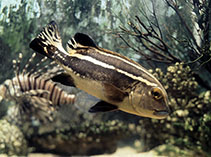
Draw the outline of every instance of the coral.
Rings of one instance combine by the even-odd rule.
[[[157,152],[157,155],[159,155],[171,157],[180,156],[178,157],[197,156],[205,156],[207,155],[202,152],[200,152],[196,154],[197,153],[193,151],[195,150],[183,149],[182,149],[176,146],[169,144],[163,144],[165,145],[161,145],[153,149],[153,151]]]
[[[22,132],[14,125],[12,125],[9,123],[4,119],[3,119],[1,120],[0,121],[0,154],[6,154],[10,156],[13,155],[25,155],[27,154],[29,150],[27,145],[27,141],[26,141]]]
[[[200,87],[193,76],[193,73],[190,68],[182,63],[175,63],[177,64],[168,67],[165,73],[160,69],[155,69],[155,71],[151,71],[162,83],[167,91],[169,98],[169,103],[172,110],[172,114],[166,119],[161,120],[149,119],[145,119],[138,121],[143,128],[141,135],[141,139],[144,139],[146,150],[150,149],[158,145],[163,144],[169,144],[177,146],[183,149],[191,149],[197,152],[210,152],[211,145],[209,141],[211,140],[211,131],[210,127],[211,123],[211,110],[210,106],[211,102],[210,95],[210,91],[199,91]]]

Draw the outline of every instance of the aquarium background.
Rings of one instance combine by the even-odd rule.
[[[152,152],[152,156],[160,155],[175,156],[210,156],[211,141],[211,61],[211,1],[184,0],[163,0],[159,1],[153,0],[98,0],[71,0],[67,1],[55,0],[50,1],[32,0],[24,0],[14,1],[0,0],[0,83],[3,84],[6,79],[12,79],[14,75],[12,60],[18,58],[18,53],[23,53],[23,63],[34,53],[29,47],[30,42],[46,24],[53,20],[57,22],[64,45],[77,32],[82,32],[90,35],[99,46],[122,54],[138,62],[149,70],[161,81],[168,93],[172,114],[166,119],[160,120],[138,117],[119,111],[108,113],[90,114],[83,110],[79,110],[76,106],[65,106],[60,109],[57,120],[47,125],[34,125],[26,121],[21,121],[15,118],[11,119],[12,112],[8,112],[15,104],[2,100],[0,107],[0,154],[17,155],[25,155],[35,153],[48,153],[60,155],[90,155],[113,154],[126,147],[133,149],[135,153]],[[62,87],[68,91],[75,93],[79,92],[66,87]]]

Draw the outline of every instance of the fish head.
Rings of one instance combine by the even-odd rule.
[[[163,119],[165,118],[169,115],[170,111],[168,105],[168,97],[166,92],[162,85],[158,86],[147,86],[143,87],[141,84],[140,86],[136,87],[132,95],[132,105],[137,115],[145,117],[148,117],[156,119]]]
[[[5,98],[6,88],[4,85],[0,85],[0,92],[1,90],[0,95],[0,102]]]
[[[7,99],[7,98],[9,95],[8,91],[9,89],[8,84],[11,82],[8,80],[6,80],[3,85],[2,83],[0,86],[0,92],[1,90],[0,95],[0,103],[3,99]]]
[[[16,94],[14,90],[15,87],[16,89],[16,85],[13,81],[14,84],[12,86],[12,80],[8,79],[4,82],[4,83],[0,85],[0,92],[1,90],[0,95],[0,102],[4,100],[6,100],[6,101],[10,99],[11,97],[12,96]]]

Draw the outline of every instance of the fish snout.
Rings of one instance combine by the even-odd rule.
[[[163,119],[170,115],[171,111],[171,110],[167,105],[165,109],[160,109],[162,110],[155,109],[153,113],[158,119]]]

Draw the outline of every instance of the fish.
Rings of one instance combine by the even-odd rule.
[[[77,33],[67,42],[66,51],[62,45],[62,40],[60,35],[58,26],[55,21],[52,21],[30,42],[29,47],[38,53],[48,57],[56,62],[66,71],[63,73],[59,74],[52,78],[53,81],[62,83],[62,84],[76,87],[101,100],[89,109],[90,113],[105,112],[119,110],[142,117],[146,117],[158,119],[166,118],[170,112],[168,104],[168,96],[166,91],[159,81],[154,76],[138,63],[118,53],[97,46],[94,41],[89,35],[82,33]]]
[[[31,65],[37,53],[33,53],[24,66],[22,70],[20,65],[23,57],[22,53],[19,53],[19,56],[17,60],[13,60],[14,74],[16,75],[11,79],[7,79],[4,83],[0,85],[0,102],[4,100],[8,102],[12,102],[15,106],[16,109],[15,116],[22,118],[20,119],[28,118],[32,120],[37,120],[42,123],[52,122],[54,120],[56,111],[63,105],[74,104],[75,98],[75,94],[68,93],[55,83],[51,79],[54,75],[64,71],[64,70],[59,67],[53,62],[44,66],[43,63],[47,60],[47,56],[37,62],[37,64],[32,64],[33,68],[29,69],[30,63]]]

